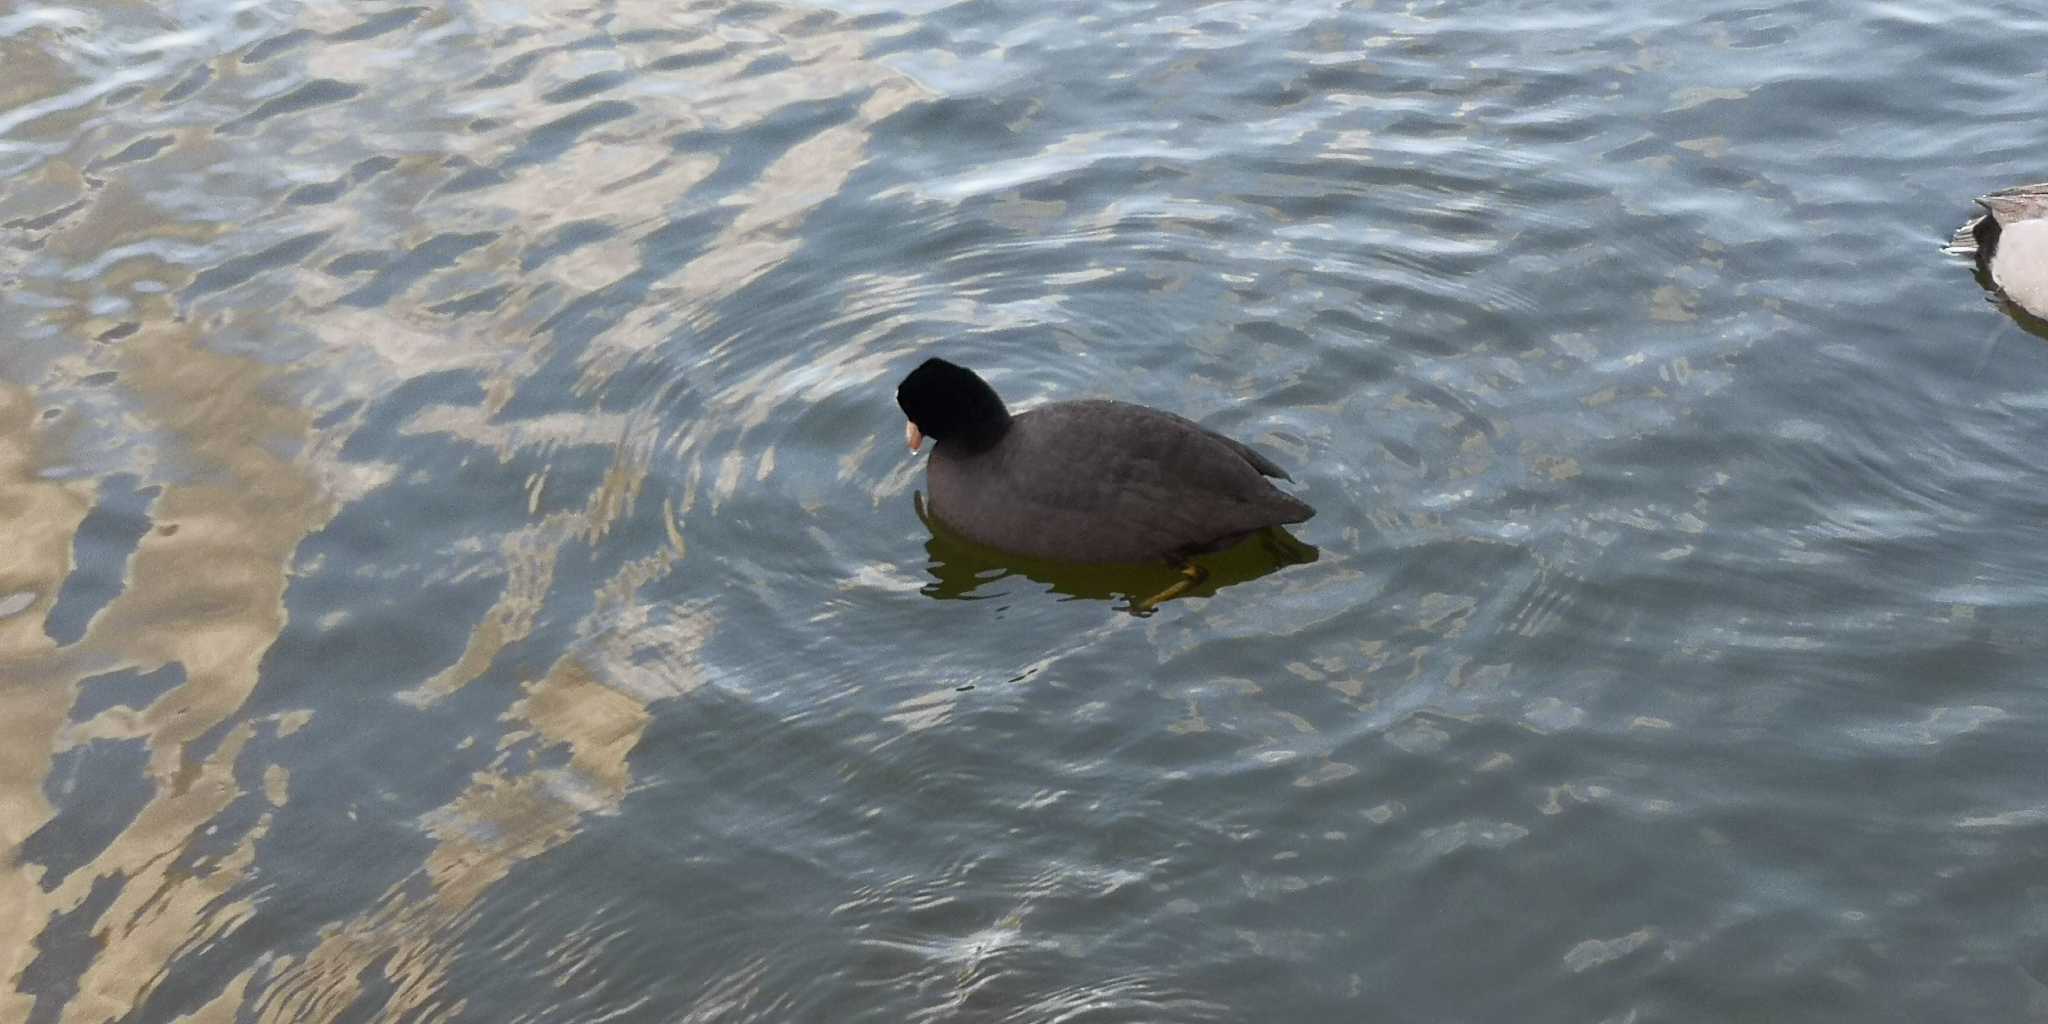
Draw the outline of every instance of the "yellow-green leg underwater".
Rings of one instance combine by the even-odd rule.
[[[1205,580],[1208,576],[1207,570],[1191,562],[1182,561],[1177,564],[1184,578],[1144,601],[1134,603],[1130,609],[1133,614],[1141,616],[1149,616],[1163,603],[1179,596]]]

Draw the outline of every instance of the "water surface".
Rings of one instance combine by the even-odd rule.
[[[257,4],[158,1],[0,10],[0,875],[1,1018],[31,1021],[1277,1021],[2022,1020],[2048,1013],[2048,805],[2041,794],[2048,551],[2047,347],[1938,250],[1979,192],[2040,178],[2043,15],[2020,3],[934,3]],[[1015,404],[1100,394],[1171,407],[1286,464],[1320,515],[1295,532],[1320,555],[1132,618],[1100,587],[960,566],[915,515],[923,465],[901,450],[894,381],[934,352],[978,367]]]

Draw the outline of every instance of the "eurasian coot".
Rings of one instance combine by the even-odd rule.
[[[2005,297],[2033,317],[2048,319],[2048,182],[2006,189],[1977,198],[1986,211],[1956,231],[1948,251],[1973,257],[1979,267]]]
[[[928,510],[938,520],[972,541],[1012,554],[1056,562],[1110,564],[1166,561],[1184,569],[1190,580],[1141,605],[1156,604],[1203,577],[1187,560],[1189,556],[1221,550],[1267,527],[1305,521],[1315,514],[1309,505],[1271,485],[1265,477],[1292,479],[1266,456],[1180,416],[1135,404],[1104,400],[1058,401],[1012,416],[994,390],[973,371],[933,357],[908,374],[896,390],[910,449],[916,452],[927,435],[935,442],[928,469]]]

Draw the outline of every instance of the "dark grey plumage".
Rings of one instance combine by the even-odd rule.
[[[988,410],[994,392],[972,372],[935,358],[920,366],[899,388],[899,402],[912,423],[936,440],[928,470],[930,512],[949,527],[977,543],[1029,558],[1080,563],[1136,563],[1179,559],[1229,546],[1263,528],[1308,520],[1315,511],[1304,502],[1275,488],[1265,477],[1289,478],[1277,464],[1246,446],[1174,414],[1123,402],[1091,400],[1052,403],[1013,416]]]

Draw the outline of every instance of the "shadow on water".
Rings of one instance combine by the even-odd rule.
[[[920,591],[928,597],[945,600],[984,600],[1006,596],[1010,590],[993,588],[999,581],[1019,577],[1041,584],[1064,599],[1123,601],[1116,610],[1143,616],[1152,612],[1138,609],[1136,603],[1163,591],[1182,579],[1180,571],[1164,563],[1096,566],[1050,562],[1009,555],[964,538],[928,513],[921,491],[912,494],[916,513],[932,534],[926,546],[930,561],[926,570],[935,578]],[[1321,550],[1292,536],[1284,528],[1272,526],[1227,549],[1191,559],[1207,572],[1207,577],[1175,598],[1172,604],[1193,597],[1210,598],[1229,587],[1258,579],[1290,566],[1316,562]]]
[[[2048,320],[2035,316],[2000,294],[1994,293],[1988,297],[1997,307],[2011,318],[2025,332],[2044,341],[2048,341]]]

